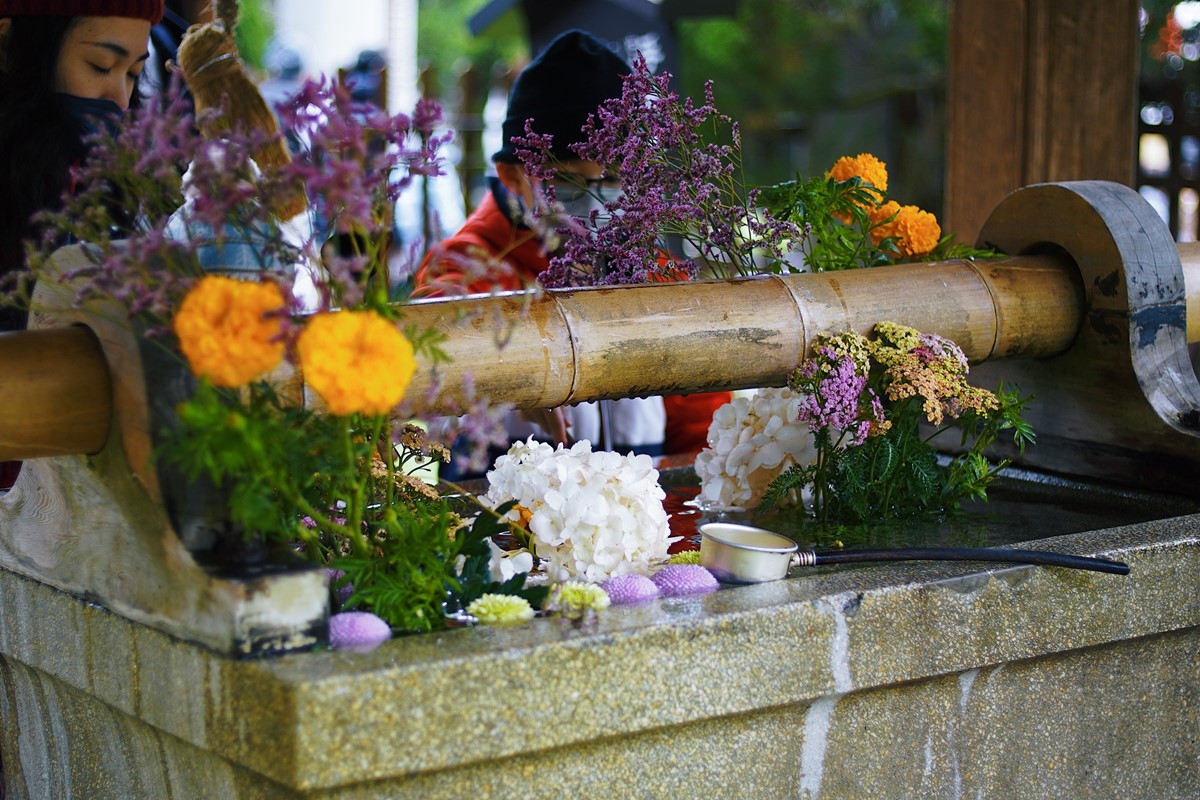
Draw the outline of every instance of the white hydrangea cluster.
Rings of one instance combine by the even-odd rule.
[[[738,396],[715,411],[707,436],[708,447],[699,452],[694,469],[702,484],[697,501],[703,506],[713,508],[752,508],[760,503],[769,483],[793,464],[811,464],[816,455],[812,434],[806,426],[796,423],[801,396],[785,387],[762,389],[749,396]]]
[[[481,500],[494,508],[512,499],[532,514],[527,527],[534,536],[534,554],[545,560],[549,579],[554,582],[577,578],[593,582],[624,574],[648,574],[652,565],[666,559],[668,546],[676,539],[669,537],[668,517],[661,502],[665,496],[650,456],[592,451],[590,443],[582,440],[567,450],[531,440],[515,443],[488,474],[489,488]],[[514,508],[509,516],[519,520],[520,512]]]

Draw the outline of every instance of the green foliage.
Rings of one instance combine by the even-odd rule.
[[[872,244],[869,233],[873,227],[864,208],[875,205],[877,195],[858,178],[843,181],[815,176],[806,180],[798,179],[763,188],[759,195],[759,202],[776,218],[790,221],[809,230],[809,234],[798,247],[811,271],[817,272],[852,269],[889,263],[889,254],[882,248]],[[849,219],[853,224],[845,224],[839,219]]]
[[[705,80],[712,79],[721,109],[743,123],[748,183],[765,184],[797,171],[810,175],[844,153],[873,152],[895,165],[892,188],[898,197],[935,212],[941,208],[944,122],[941,117],[946,74],[947,2],[938,0],[740,0],[732,16],[685,18],[678,23],[681,93],[696,96]]]
[[[235,33],[239,53],[246,63],[260,70],[264,65],[264,57],[274,30],[273,22],[262,0],[239,0],[238,23]]]
[[[297,520],[294,498],[313,494],[316,474],[345,474],[347,454],[338,442],[340,432],[329,425],[318,425],[311,411],[283,403],[273,388],[262,382],[247,390],[246,404],[242,404],[237,391],[218,389],[206,380],[200,381],[193,396],[177,408],[177,426],[165,432],[158,456],[186,469],[188,478],[194,480],[202,475],[216,485],[229,488],[229,518],[244,531],[247,538],[260,538],[267,541],[288,541],[304,532]]]
[[[810,233],[797,247],[809,269],[815,272],[835,271],[892,264],[899,260],[895,240],[889,237],[873,243],[870,232],[890,222],[891,217],[872,223],[867,210],[878,205],[878,194],[856,177],[845,181],[816,176],[806,179],[800,178],[760,189],[758,200],[775,218],[793,222]],[[934,250],[922,258],[927,261],[996,257],[997,253],[954,242],[953,234],[941,238]]]
[[[837,453],[829,477],[829,486],[825,510],[826,518],[854,521],[912,517],[943,509],[946,500],[942,492],[942,479],[933,450],[921,439],[917,424],[919,410],[904,408],[910,401],[892,410],[893,427],[881,435],[869,438],[860,446],[844,448]]]
[[[972,443],[970,449],[954,459],[946,469],[944,495],[949,503],[968,498],[986,500],[986,487],[1009,462],[1005,459],[991,465],[983,455],[994,443],[1002,431],[1012,431],[1012,440],[1021,453],[1025,446],[1034,443],[1036,438],[1032,428],[1022,414],[1031,397],[1021,398],[1015,387],[1007,387],[1002,383],[995,392],[999,405],[999,411],[985,416],[973,413],[967,414],[957,421],[962,434],[962,444]]]
[[[370,538],[371,554],[339,558],[331,563],[331,567],[345,571],[345,580],[355,588],[345,604],[347,608],[366,608],[381,617],[393,627],[405,631],[422,632],[444,627],[443,606],[449,588],[457,587],[454,564],[462,543],[453,535],[462,522],[444,499],[413,505],[398,503],[384,510],[384,526]]]
[[[497,510],[482,508],[469,526],[447,500],[428,489],[421,493],[403,475],[442,453],[415,425],[402,427],[399,452],[391,468],[377,458],[378,443],[390,441],[387,422],[369,417],[320,415],[285,402],[267,383],[257,382],[241,392],[219,389],[202,379],[192,397],[178,407],[178,426],[166,433],[158,455],[187,469],[190,480],[202,475],[228,491],[229,517],[249,538],[287,545],[303,542],[306,557],[346,573],[342,581],[355,587],[344,606],[372,611],[400,631],[426,631],[445,627],[443,604],[449,602],[462,608],[486,592],[522,595],[535,609],[545,601],[546,587],[524,587],[525,573],[501,583],[490,578],[488,539],[506,529],[505,507]],[[300,521],[298,512],[308,515],[307,524]],[[375,462],[375,469],[365,470],[362,465]]]
[[[473,36],[468,27],[469,19],[487,4],[489,0],[421,0],[418,7],[418,30],[417,37],[418,57],[424,67],[430,69],[435,81],[433,88],[439,96],[447,96],[455,91],[455,81],[463,70],[471,67],[488,81],[498,67],[516,65],[528,58],[528,47],[524,30],[519,21],[520,7],[511,10],[480,36]],[[469,112],[478,113],[481,108]]]

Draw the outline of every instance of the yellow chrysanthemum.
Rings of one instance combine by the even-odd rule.
[[[558,585],[554,590],[555,604],[565,612],[574,612],[581,613],[590,609],[598,611],[608,607],[612,601],[606,591],[600,585],[579,581],[568,581]]]
[[[667,564],[700,564],[699,558],[700,554],[698,550],[691,550],[689,551],[682,551],[671,555],[668,559]]]
[[[871,232],[872,241],[878,245],[884,238],[896,237],[896,247],[902,256],[913,257],[927,254],[936,247],[941,237],[941,229],[934,215],[915,206],[901,206],[894,201],[890,201],[870,213],[872,223],[876,225]],[[889,222],[878,224],[894,215],[894,219]]]
[[[337,415],[348,415],[352,413],[383,414],[393,409],[403,397],[415,371],[416,366],[413,347],[396,326],[375,312],[367,310],[319,313],[310,320],[297,340],[297,350],[306,383],[323,398],[329,411]]]
[[[520,625],[533,617],[535,612],[527,601],[519,596],[488,593],[471,602],[467,608],[467,612],[481,623],[498,626]]]
[[[274,368],[282,359],[284,346],[280,338],[281,321],[275,314],[285,306],[281,290],[274,283],[241,281],[229,277],[210,275],[200,280],[184,299],[173,321],[173,328],[179,340],[182,351],[195,375],[208,378],[217,386],[232,388],[240,387]]]
[[[863,153],[853,157],[845,156],[837,160],[826,176],[832,177],[839,181],[844,181],[857,177],[877,191],[880,199],[886,194],[888,186],[888,175],[885,163],[868,153]]]

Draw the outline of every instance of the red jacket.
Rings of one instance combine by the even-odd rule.
[[[495,290],[518,290],[533,282],[548,266],[548,258],[533,231],[516,227],[497,201],[493,192],[489,191],[479,206],[472,212],[458,232],[430,249],[426,254],[416,275],[415,297],[428,297],[442,295],[448,287],[464,288],[470,293],[488,293]],[[482,273],[469,266],[471,261],[479,261],[479,269],[485,269],[487,259],[499,259],[502,263]]]
[[[534,281],[549,265],[549,257],[532,231],[517,227],[501,207],[493,192],[489,191],[458,232],[429,250],[417,273],[413,297],[428,297],[442,295],[447,287],[465,287],[469,293],[486,293],[496,290],[517,290]],[[721,405],[732,400],[732,393],[725,391],[665,396],[666,426],[663,452],[669,454],[697,452],[706,446],[706,436],[714,412]],[[503,263],[486,272],[476,272],[468,263],[494,258]]]

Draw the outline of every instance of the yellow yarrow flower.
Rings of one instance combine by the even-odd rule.
[[[868,214],[874,226],[871,232],[872,241],[877,245],[885,238],[895,237],[897,250],[904,256],[913,257],[927,254],[936,247],[941,237],[941,229],[934,215],[911,205],[901,206],[894,201],[889,201]]]
[[[534,611],[526,599],[513,595],[487,593],[470,603],[467,608],[467,613],[476,618],[480,623],[498,626],[513,626],[522,624],[534,616]]]
[[[884,366],[891,367],[905,360],[913,349],[921,345],[920,332],[912,328],[888,321],[884,321],[874,325],[874,331],[877,338],[870,342],[871,357]]]
[[[857,373],[864,376],[869,372],[871,351],[871,344],[866,338],[854,331],[844,331],[836,334],[822,334],[817,337],[814,348],[827,347],[833,351],[838,358],[848,357],[854,362]],[[833,365],[824,361],[819,368],[826,373],[831,371]]]
[[[390,412],[403,397],[416,369],[415,355],[412,345],[396,326],[373,310],[320,313],[311,318],[297,340],[297,349],[306,384],[322,397],[331,413],[341,416],[357,413],[375,415]]]
[[[246,384],[274,368],[282,360],[284,349],[280,336],[281,322],[277,314],[286,305],[282,292],[274,283],[242,281],[223,276],[209,275],[200,280],[185,297],[173,321],[173,329],[179,340],[181,349],[195,375],[207,378],[220,387],[235,388]]]
[[[831,177],[839,181],[844,181],[857,177],[875,189],[880,199],[886,194],[888,186],[888,175],[885,163],[869,153],[863,153],[853,157],[847,156],[838,159],[828,173],[826,177]]]

